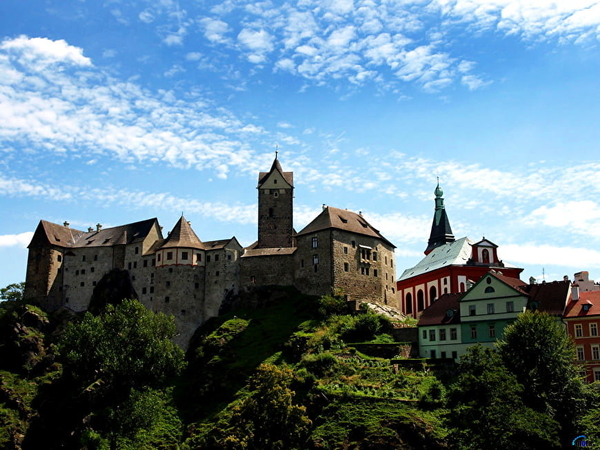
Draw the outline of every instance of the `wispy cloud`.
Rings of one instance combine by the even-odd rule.
[[[32,232],[25,232],[18,234],[0,235],[0,248],[5,247],[19,247],[26,248],[30,243],[34,233]]]

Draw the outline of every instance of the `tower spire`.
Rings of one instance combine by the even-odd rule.
[[[428,254],[436,248],[447,243],[454,242],[455,240],[444,205],[443,191],[440,187],[439,181],[439,177],[437,177],[437,184],[434,192],[435,196],[435,208],[433,221],[428,245],[424,254]]]

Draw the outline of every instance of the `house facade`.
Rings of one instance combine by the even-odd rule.
[[[571,295],[565,311],[563,319],[566,324],[568,334],[573,338],[576,349],[577,361],[580,365],[582,375],[584,375],[587,382],[600,381],[600,291],[596,290],[590,291],[581,291],[579,285],[574,283],[572,287]],[[577,281],[577,273],[575,278]]]

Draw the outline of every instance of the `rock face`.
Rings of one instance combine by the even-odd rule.
[[[49,329],[49,321],[46,315],[36,308],[29,305],[24,305],[4,314],[0,320],[0,340],[3,344],[0,348],[0,369],[26,375],[42,371],[51,361],[54,357],[49,356],[46,347],[45,334]]]
[[[118,304],[124,299],[139,299],[131,282],[128,270],[117,269],[113,269],[100,279],[93,291],[88,310],[93,314],[97,314],[103,310],[107,304]]]

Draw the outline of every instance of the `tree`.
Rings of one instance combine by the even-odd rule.
[[[311,425],[311,421],[307,416],[305,407],[293,403],[295,393],[289,387],[294,378],[293,371],[288,368],[282,368],[269,364],[263,364],[258,367],[256,374],[249,380],[248,388],[252,393],[242,400],[223,416],[221,420],[208,438],[208,442],[203,443],[202,448],[291,450],[305,448]]]
[[[522,400],[524,389],[515,376],[505,368],[498,353],[493,349],[475,345],[460,360],[458,380],[451,386],[448,396],[448,405],[450,409],[449,422],[451,429],[450,438],[460,449],[544,449],[559,448],[558,436],[556,432],[558,425],[555,421],[546,415],[527,407]]]
[[[568,336],[564,327],[556,318],[540,312],[526,312],[518,317],[514,323],[505,328],[503,339],[497,342],[497,346],[504,364],[515,376],[524,389],[523,397],[525,404],[539,412],[546,413],[560,424],[561,439],[565,445],[580,431],[578,423],[585,412],[588,402],[588,397],[582,380],[574,363],[576,359],[575,348],[572,339]]]
[[[0,288],[0,301],[19,301],[23,299],[23,295],[25,287],[25,282],[21,282],[19,283],[14,283],[10,284],[3,288]]]
[[[119,305],[108,304],[104,313],[97,316],[87,312],[81,322],[69,324],[65,331],[64,337],[59,346],[59,352],[64,363],[65,375],[90,390],[114,391],[136,389],[147,387],[160,387],[170,377],[178,374],[184,364],[184,355],[182,350],[170,340],[176,334],[173,318],[160,313],[152,313],[136,300],[125,300]]]

